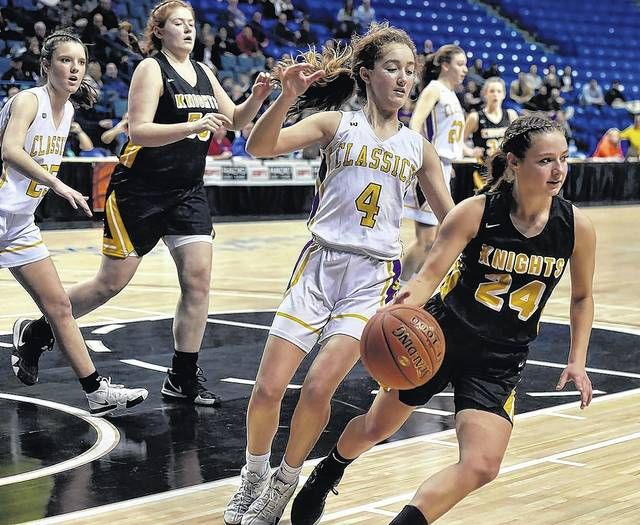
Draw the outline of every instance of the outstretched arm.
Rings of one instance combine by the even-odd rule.
[[[567,382],[573,382],[581,395],[581,408],[588,406],[592,398],[592,386],[585,369],[586,365],[587,353],[594,315],[594,307],[592,291],[595,262],[595,253],[596,237],[594,227],[588,218],[579,210],[574,208],[575,218],[575,247],[570,260],[571,286],[570,318],[571,334],[571,343],[567,366],[562,373],[557,386],[558,390],[562,389]]]

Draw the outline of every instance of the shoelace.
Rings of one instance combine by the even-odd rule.
[[[233,503],[238,505],[242,508],[248,508],[253,502],[256,498],[255,494],[258,483],[253,483],[248,477],[242,479],[241,484],[239,489],[236,493],[233,498]]]
[[[278,510],[280,499],[286,490],[287,486],[285,482],[276,479],[273,483],[269,485],[267,490],[262,497],[268,498],[267,504],[264,510],[268,513],[273,513]]]

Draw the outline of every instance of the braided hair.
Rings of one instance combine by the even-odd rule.
[[[484,187],[479,190],[479,194],[486,193],[490,191],[503,192],[510,192],[513,185],[513,176],[507,169],[507,154],[511,153],[519,159],[523,159],[536,136],[547,133],[560,132],[566,137],[566,131],[559,123],[537,115],[531,115],[518,118],[511,123],[505,133],[501,146],[489,160],[488,180]]]
[[[52,63],[54,53],[60,44],[67,42],[75,42],[83,46],[85,54],[85,58],[88,62],[88,51],[87,47],[82,41],[78,35],[67,29],[61,29],[52,33],[46,37],[42,44],[40,65],[41,73],[41,78],[45,84],[48,79],[48,74],[44,66]],[[97,99],[97,91],[83,78],[77,91],[70,96],[71,101],[77,105],[87,108],[92,107]]]

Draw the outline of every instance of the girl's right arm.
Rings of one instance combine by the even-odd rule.
[[[309,64],[302,63],[289,66],[283,71],[281,76],[282,92],[276,100],[259,119],[252,130],[245,149],[254,157],[273,157],[291,152],[313,144],[327,145],[334,136],[340,121],[340,113],[336,111],[320,112],[302,120],[291,126],[282,128],[288,112],[298,97],[302,95],[312,83],[321,78],[325,74],[322,70],[314,72]]]
[[[431,84],[423,90],[419,96],[410,121],[409,128],[423,135],[424,123],[438,101],[440,94],[436,84]]]
[[[159,124],[154,122],[154,118],[163,89],[162,77],[159,64],[155,59],[147,58],[142,61],[136,69],[131,80],[128,103],[129,123],[129,133],[132,143],[144,147],[158,147],[177,142],[191,135],[206,131],[213,132],[221,126],[230,128],[233,123],[225,116],[218,113],[209,113],[197,120],[171,124]]]
[[[31,93],[25,92],[17,94],[10,107],[11,113],[2,138],[2,160],[9,166],[39,184],[50,188],[56,193],[67,200],[74,209],[81,208],[86,215],[91,216],[91,212],[87,204],[87,198],[80,193],[68,186],[51,174],[34,160],[24,149],[24,145],[27,133],[36,116],[38,104],[36,96]]]

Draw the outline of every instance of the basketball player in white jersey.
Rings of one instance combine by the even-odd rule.
[[[61,348],[67,357],[85,392],[92,415],[103,416],[116,410],[131,407],[146,399],[148,392],[143,389],[127,389],[99,375],[90,358],[78,327],[72,315],[71,306],[34,219],[34,213],[48,188],[67,200],[74,207],[91,216],[85,197],[56,178],[61,162],[74,111],[70,98],[77,102],[90,105],[95,99],[95,92],[83,81],[88,54],[86,48],[79,38],[72,33],[62,30],[55,32],[44,40],[41,55],[41,72],[46,84],[19,93],[9,100],[0,113],[0,139],[3,167],[0,179],[0,268],[8,268],[33,299],[49,321]],[[14,331],[14,347],[11,360],[13,370],[23,383],[34,384],[37,377],[37,368],[34,376],[34,363],[23,354],[20,331]]]
[[[400,242],[399,237],[404,194],[416,176],[430,198],[436,216],[441,220],[453,204],[445,185],[436,151],[421,135],[401,125],[397,114],[406,102],[414,82],[417,49],[404,31],[374,23],[365,35],[353,38],[350,46],[340,51],[308,52],[303,63],[283,63],[275,72],[282,85],[282,93],[255,125],[246,148],[255,157],[273,157],[317,143],[321,146],[322,161],[308,226],[312,237],[301,253],[282,302],[275,315],[249,405],[247,420],[247,464],[241,471],[242,484],[228,505],[224,518],[227,524],[259,525],[276,524],[296,488],[302,465],[327,423],[330,415],[330,401],[336,389],[359,358],[359,338],[368,319],[394,295],[399,271]],[[280,467],[270,477],[269,460],[272,442],[278,427],[281,400],[297,368],[316,343],[322,347],[305,379],[290,426],[288,445]],[[362,111],[329,111],[340,107],[351,96],[355,86],[364,103]],[[324,110],[282,130],[287,114],[296,114],[307,108]]]
[[[482,153],[476,149],[472,150],[464,145],[463,133],[465,124],[465,115],[454,90],[462,83],[467,73],[467,61],[464,49],[452,44],[440,47],[437,52],[427,56],[423,77],[425,88],[420,94],[410,122],[410,128],[424,135],[434,146],[440,158],[446,187],[450,190],[450,182],[452,174],[452,162],[463,157],[465,153],[471,157]],[[415,223],[416,240],[408,249],[402,260],[401,282],[406,282],[421,266],[435,238],[438,219],[433,212],[418,183],[416,181],[406,194],[404,216],[413,219]]]

